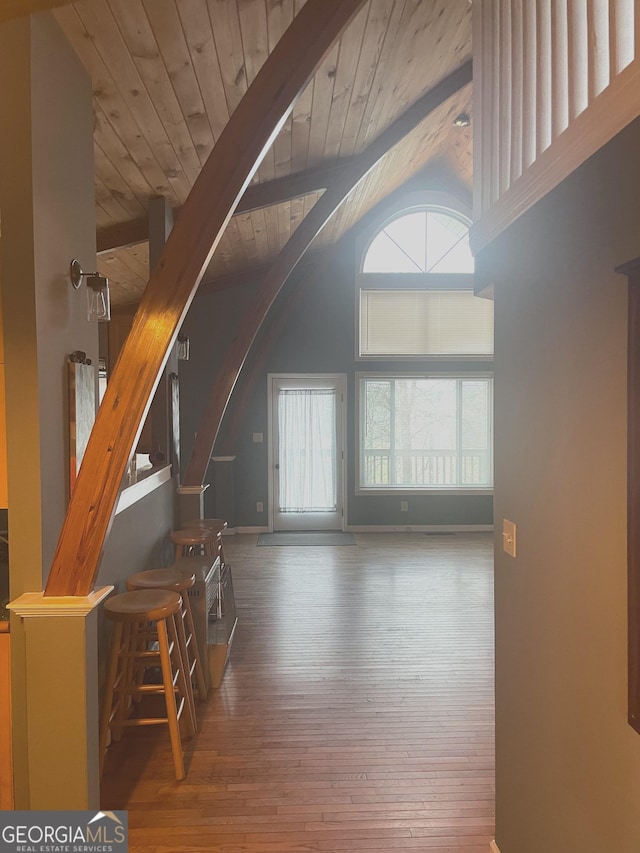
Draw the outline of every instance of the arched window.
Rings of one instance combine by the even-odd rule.
[[[405,209],[382,225],[364,249],[359,274],[359,298],[360,314],[359,357],[364,358],[422,358],[426,357],[487,358],[493,355],[493,303],[474,295],[473,284],[474,260],[469,247],[469,222],[461,213],[440,206],[424,205]]]
[[[420,273],[447,274],[454,273],[469,274],[474,272],[474,261],[469,245],[469,225],[461,216],[441,208],[429,207],[403,213],[389,221],[372,239],[365,253],[362,265],[362,273]]]
[[[402,210],[379,227],[362,251],[357,279],[359,311],[359,359],[378,362],[358,375],[359,421],[359,493],[465,492],[491,491],[492,485],[492,406],[493,302],[474,295],[474,262],[469,245],[469,221],[464,215],[441,204],[418,204]],[[396,370],[392,363],[403,362]]]

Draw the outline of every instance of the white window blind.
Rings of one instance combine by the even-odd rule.
[[[362,289],[360,293],[360,356],[489,356],[493,354],[493,302],[475,296],[469,291],[391,291]]]

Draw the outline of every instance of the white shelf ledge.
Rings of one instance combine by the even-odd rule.
[[[137,482],[123,489],[119,497],[115,513],[117,515],[139,501],[171,479],[171,466],[167,466],[144,477]]]

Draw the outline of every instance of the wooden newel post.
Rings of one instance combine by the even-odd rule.
[[[627,519],[628,605],[628,722],[640,734],[640,257],[618,267],[615,271],[628,276],[628,363],[627,388],[628,411],[627,450]]]

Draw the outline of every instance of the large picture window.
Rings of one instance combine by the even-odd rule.
[[[368,375],[359,377],[360,437],[360,490],[487,490],[492,488],[492,379],[488,376],[417,376],[393,377]]]

